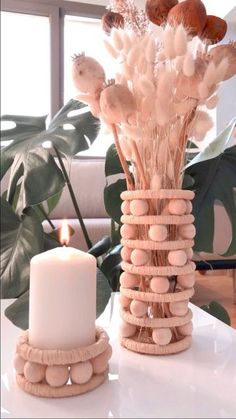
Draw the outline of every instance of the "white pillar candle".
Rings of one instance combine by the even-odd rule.
[[[45,349],[61,349],[66,350],[95,343],[96,296],[96,257],[71,247],[64,246],[53,249],[37,255],[31,259],[30,270],[30,295],[29,318],[29,343],[34,347]]]

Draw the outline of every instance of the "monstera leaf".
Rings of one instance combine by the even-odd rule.
[[[208,160],[201,161],[188,167],[185,172],[194,179],[194,184],[189,188],[195,191],[195,197],[193,203],[193,213],[195,217],[195,224],[197,232],[195,239],[195,244],[194,249],[199,252],[202,251],[213,253],[213,240],[215,224],[214,219],[214,205],[218,200],[223,205],[230,219],[232,231],[232,239],[228,249],[223,256],[230,256],[236,253],[236,165],[236,145],[227,149],[218,156]]]
[[[12,304],[5,310],[5,314],[8,319],[15,325],[20,328],[25,330],[28,329],[29,311],[29,290],[22,295]],[[99,317],[104,310],[110,298],[111,293],[111,289],[106,278],[101,271],[97,268],[97,289],[96,296],[97,294],[96,309],[96,316]]]
[[[1,238],[1,280],[2,298],[14,298],[19,296],[25,292],[28,288],[29,276],[29,260],[35,255],[43,251],[43,229],[40,221],[32,208],[27,209],[20,217],[15,214],[7,201],[1,199],[1,221],[2,225]]]

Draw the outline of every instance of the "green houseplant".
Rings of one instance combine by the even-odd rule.
[[[84,104],[71,99],[57,114],[46,129],[46,116],[40,117],[31,117],[8,115],[1,117],[2,121],[10,121],[15,123],[15,128],[2,131],[2,141],[11,141],[9,145],[1,147],[1,180],[9,170],[10,172],[8,190],[1,195],[1,282],[2,298],[17,298],[16,302],[7,309],[6,314],[16,325],[24,328],[28,328],[29,276],[29,260],[36,254],[61,245],[58,241],[56,232],[50,219],[50,213],[59,201],[63,188],[68,188],[89,249],[92,245],[87,233],[63,162],[63,157],[72,157],[77,153],[88,148],[96,138],[99,127],[99,121],[93,117]],[[97,316],[102,312],[110,296],[110,288],[107,280],[98,266],[97,275]],[[53,229],[51,233],[45,233],[42,226],[44,220],[48,221]],[[45,149],[42,145],[47,141],[51,141],[51,149]],[[89,251],[96,254],[96,246]]]

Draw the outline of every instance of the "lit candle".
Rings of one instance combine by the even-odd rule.
[[[96,258],[89,254],[74,248],[66,246],[69,240],[69,233],[67,238],[64,234],[61,240],[64,246],[53,249],[37,255],[31,259],[30,268],[30,295],[29,318],[29,343],[34,347],[42,349],[62,349],[64,350],[76,348],[94,343],[95,339],[96,299]]]

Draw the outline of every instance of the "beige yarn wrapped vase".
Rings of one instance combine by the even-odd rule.
[[[193,238],[195,234],[194,218],[191,213],[192,207],[191,201],[194,197],[194,193],[187,190],[162,189],[158,190],[140,190],[126,191],[121,194],[123,214],[121,220],[123,224],[121,228],[122,260],[122,266],[123,272],[120,278],[120,294],[121,316],[122,320],[120,328],[121,344],[129,350],[146,354],[162,355],[180,352],[190,347],[192,340],[192,313],[188,306],[189,300],[194,294],[194,278],[195,264],[191,261],[192,255]]]

